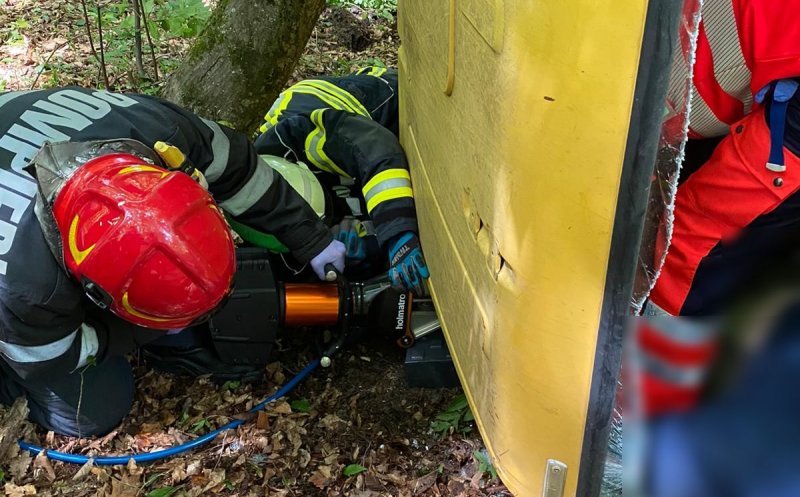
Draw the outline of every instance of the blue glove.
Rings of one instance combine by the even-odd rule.
[[[389,253],[390,264],[389,275],[393,287],[400,290],[412,290],[418,296],[425,295],[425,291],[423,279],[429,278],[430,274],[422,253],[418,236],[412,232],[405,232],[391,247]]]
[[[346,248],[346,259],[353,261],[363,261],[366,257],[366,245],[362,237],[363,236],[361,223],[353,217],[346,217],[332,230],[335,239],[343,243]]]
[[[313,270],[320,280],[326,281],[326,276],[325,265],[332,264],[339,272],[344,272],[345,264],[345,257],[346,249],[343,243],[337,240],[333,240],[326,248],[321,251],[318,255],[311,259],[310,264]]]

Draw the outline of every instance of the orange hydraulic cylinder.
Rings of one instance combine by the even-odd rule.
[[[334,284],[312,284],[286,283],[284,287],[285,291],[285,310],[283,324],[288,327],[315,326],[331,326],[336,324],[339,319],[340,300],[338,286]]]

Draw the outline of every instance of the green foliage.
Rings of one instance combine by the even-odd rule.
[[[493,465],[487,453],[484,451],[475,450],[473,453],[473,456],[479,465],[478,470],[482,475],[488,472],[493,480],[497,479],[497,475],[496,470]]]
[[[431,424],[432,430],[439,435],[441,439],[450,434],[455,433],[465,434],[472,431],[471,421],[474,421],[474,417],[470,409],[465,395],[462,393],[455,398],[448,407],[446,411],[438,415]]]
[[[367,471],[367,469],[359,464],[350,464],[344,468],[343,473],[345,477],[351,477],[359,474],[363,472]]]
[[[192,433],[196,433],[205,428],[210,428],[211,426],[209,422],[206,418],[201,418],[193,424],[192,425],[190,430]]]
[[[0,470],[0,483],[2,483],[5,479],[5,474],[3,470]]]
[[[149,71],[152,65],[149,59],[148,30],[157,53],[162,51],[157,47],[174,40],[195,38],[202,30],[211,13],[203,0],[141,0],[146,15],[141,21],[142,54],[145,71]],[[133,73],[135,69],[135,29],[134,18],[132,14],[133,4],[130,0],[121,0],[103,4],[101,10],[101,21],[103,29],[104,57],[110,74]],[[99,46],[99,37],[97,31],[97,11],[90,1],[87,5],[92,34],[95,40],[95,44]],[[158,63],[160,73],[167,73],[177,65],[177,61],[163,58],[159,58]],[[136,90],[153,95],[158,89],[146,85]],[[86,24],[82,19],[78,24],[82,26]]]
[[[210,15],[208,7],[204,4],[202,0],[172,0],[161,5],[156,13],[160,26],[170,37],[177,38],[191,38],[195,37],[199,34]]]
[[[167,486],[161,488],[155,489],[151,491],[147,494],[147,497],[169,497],[173,495],[180,487],[175,487]]]
[[[296,400],[291,402],[291,407],[293,411],[306,413],[310,412],[311,408],[309,401],[305,399]]]
[[[230,391],[230,390],[234,390],[240,386],[242,382],[234,380],[228,380],[230,381],[226,381],[222,386],[222,389]]]
[[[327,4],[330,6],[341,6],[343,7],[356,6],[368,11],[372,11],[376,14],[390,21],[394,19],[397,8],[397,0],[327,0]]]
[[[4,32],[2,37],[0,37],[0,41],[12,45],[16,45],[22,43],[24,39],[21,31],[31,26],[26,19],[20,18],[14,21],[7,27],[7,31]]]

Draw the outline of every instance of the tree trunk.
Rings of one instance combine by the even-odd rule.
[[[249,132],[255,129],[289,77],[306,44],[316,22],[325,5],[325,0],[220,0],[206,26],[192,47],[187,58],[167,81],[161,96],[189,109],[206,118],[227,122],[240,131]]]

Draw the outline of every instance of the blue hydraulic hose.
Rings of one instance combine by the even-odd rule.
[[[188,451],[205,444],[216,438],[220,433],[237,427],[245,423],[245,420],[236,419],[204,435],[185,443],[161,450],[145,453],[140,453],[121,456],[104,456],[92,457],[84,455],[47,450],[39,446],[21,440],[17,443],[23,450],[27,450],[36,456],[44,450],[47,458],[68,463],[85,464],[92,458],[94,465],[123,465],[132,460],[138,463],[149,462],[170,457]],[[319,366],[321,360],[317,359],[310,363],[301,371],[276,392],[248,411],[256,412],[262,409],[269,403],[284,396],[294,388],[314,370]]]

